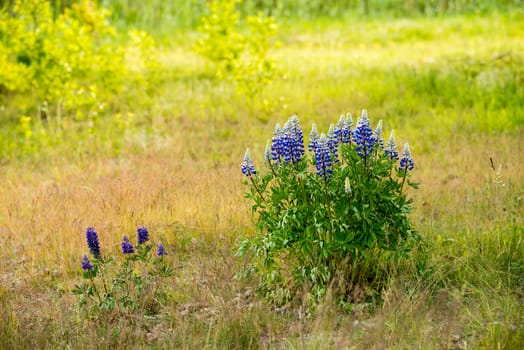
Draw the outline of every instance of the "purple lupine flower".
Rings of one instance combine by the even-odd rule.
[[[88,227],[86,230],[86,234],[87,244],[89,249],[91,253],[96,259],[100,259],[101,258],[100,247],[99,241],[97,233],[93,227]]]
[[[81,265],[83,270],[91,271],[94,267],[91,263],[87,255],[83,255],[82,261]]]
[[[327,138],[327,145],[329,149],[330,153],[331,160],[335,162],[335,163],[338,162],[338,141],[335,135],[335,128],[333,124],[330,124],[330,127],[328,131]]]
[[[372,131],[369,118],[366,110],[363,110],[360,118],[358,119],[357,126],[354,132],[354,138],[357,145],[357,151],[360,157],[365,158],[373,151],[373,148],[376,141]]]
[[[271,155],[271,159],[277,163],[279,163],[281,156],[283,152],[283,131],[280,125],[281,124],[276,123],[275,130],[272,138]]]
[[[308,149],[310,152],[315,152],[315,151],[319,144],[319,136],[316,125],[313,122],[311,131],[309,135],[310,136],[309,140]]]
[[[382,135],[382,120],[380,120],[377,125],[376,129],[374,131],[373,135],[375,139],[378,144],[380,150],[384,149],[384,143]]]
[[[320,137],[318,146],[315,150],[315,155],[317,174],[325,178],[329,178],[332,173],[332,162],[331,158],[332,154],[329,146],[329,142],[325,134],[322,134]]]
[[[350,113],[345,114],[347,115],[341,115],[339,120],[337,123],[335,131],[335,137],[339,143],[343,144],[347,144],[351,142],[351,138],[352,134],[351,128],[353,124],[352,117]]]
[[[132,244],[130,242],[127,236],[123,236],[122,247],[122,253],[125,254],[130,254],[134,253],[134,248]]]
[[[290,160],[293,164],[299,162],[304,154],[304,142],[303,133],[298,117],[294,115],[288,119],[286,131],[288,135],[290,144],[289,145],[289,152]]]
[[[167,253],[162,243],[160,242],[158,243],[157,256],[160,256],[167,255]]]
[[[400,170],[410,171],[413,170],[414,166],[414,161],[411,155],[411,152],[408,143],[406,143],[403,150],[402,154],[402,158],[400,160]]]
[[[394,131],[391,131],[390,136],[386,144],[385,151],[384,149],[384,154],[388,155],[392,160],[398,160],[399,158],[397,147],[394,136]]]
[[[241,169],[242,173],[248,177],[252,177],[251,176],[256,174],[256,171],[252,161],[249,148],[247,148],[241,165]]]
[[[146,227],[142,226],[137,229],[138,243],[140,245],[144,243],[149,240],[149,235],[148,231]]]

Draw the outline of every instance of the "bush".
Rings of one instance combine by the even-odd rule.
[[[408,179],[414,166],[408,143],[404,148],[400,162],[393,133],[385,145],[382,136],[382,121],[373,132],[366,110],[364,110],[353,131],[351,114],[342,115],[336,126],[331,125],[327,134],[319,135],[314,124],[311,131],[308,148],[309,154],[305,153],[302,130],[298,118],[293,115],[282,128],[277,124],[272,140],[268,140],[264,158],[268,171],[262,175],[257,174],[248,149],[242,164],[242,173],[247,176],[249,190],[246,195],[253,203],[252,209],[256,216],[257,235],[243,241],[238,252],[242,256],[248,256],[254,260],[246,272],[259,272],[262,289],[271,300],[282,302],[288,301],[297,291],[306,287],[310,288],[314,301],[323,296],[337,272],[347,277],[351,266],[362,257],[371,256],[376,258],[390,252],[395,257],[407,256],[419,236],[412,228],[407,215],[412,211],[412,200],[408,199],[404,191],[407,186],[418,187]]]
[[[6,95],[21,94],[32,101],[22,108],[22,113],[33,111],[43,102],[56,105],[60,115],[70,115],[82,119],[95,117],[116,97],[128,96],[129,102],[136,88],[129,90],[128,86],[147,87],[149,73],[155,69],[156,62],[153,43],[146,33],[135,31],[130,32],[129,45],[122,45],[115,29],[108,21],[109,11],[98,7],[89,0],[80,1],[54,19],[49,2],[41,0],[19,1],[9,8],[5,8],[0,11],[0,64],[3,68],[0,72],[0,94]],[[133,53],[133,62],[128,59],[128,51]]]
[[[248,16],[244,19],[247,24],[248,33],[243,33],[240,29],[240,14],[236,7],[238,0],[225,0],[223,1],[212,1],[207,4],[209,13],[202,18],[202,23],[199,29],[201,37],[197,42],[195,49],[200,55],[216,64],[216,72],[217,78],[234,83],[238,93],[248,98],[250,107],[253,103],[253,99],[260,93],[264,86],[273,80],[275,72],[274,63],[267,54],[272,47],[271,38],[275,35],[277,28],[275,21],[270,17],[261,14]]]

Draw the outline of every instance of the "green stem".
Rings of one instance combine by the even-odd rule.
[[[98,299],[99,303],[101,302],[101,298],[93,278],[90,278],[92,285]]]
[[[254,180],[252,176],[249,176],[250,179],[255,189],[259,195],[262,199],[264,202],[265,200],[265,199],[262,193],[259,189]]]
[[[407,175],[407,167],[404,168],[404,173],[403,180],[401,185],[400,192],[402,193],[403,188]]]
[[[329,201],[328,191],[327,176],[325,175],[324,174],[325,194],[325,202],[327,213],[327,217],[329,224],[329,240],[330,242],[333,238],[333,231],[331,217],[331,209]]]

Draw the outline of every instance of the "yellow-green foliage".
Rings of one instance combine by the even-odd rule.
[[[77,117],[81,118],[99,113],[113,97],[126,92],[126,88],[131,82],[136,81],[143,85],[147,83],[144,74],[147,67],[154,67],[153,42],[147,34],[136,30],[129,33],[130,41],[128,47],[119,43],[117,32],[108,22],[109,11],[98,7],[89,0],[80,1],[54,19],[49,2],[42,0],[19,1],[10,9],[5,8],[0,14],[0,87],[1,94],[21,94],[32,96],[34,103],[29,103],[26,109],[32,109],[44,100],[58,105],[61,111],[67,113],[74,110]],[[126,55],[127,51],[133,55]]]
[[[236,86],[237,92],[252,99],[259,93],[264,86],[273,80],[275,72],[274,64],[268,54],[273,45],[271,39],[276,34],[277,26],[273,19],[260,13],[256,15],[247,16],[245,20],[247,27],[247,32],[243,32],[240,27],[240,14],[236,7],[240,0],[225,0],[223,1],[212,1],[207,4],[209,14],[203,17],[199,31],[202,37],[198,40],[195,49],[199,54],[217,64],[216,73],[218,79],[232,81]]]

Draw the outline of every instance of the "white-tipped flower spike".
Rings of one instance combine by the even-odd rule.
[[[247,148],[241,165],[241,169],[242,173],[248,177],[252,177],[251,176],[256,174],[256,171],[252,161],[249,148]]]
[[[409,144],[407,143],[405,143],[404,148],[402,153],[403,157],[410,158],[411,158],[411,152],[409,146]]]
[[[351,195],[352,191],[350,183],[350,180],[347,176],[345,179],[345,184],[344,182],[345,187],[343,188],[345,188],[345,192],[347,195]]]
[[[368,113],[366,109],[363,109],[360,117],[357,122],[357,126],[361,124],[365,124],[369,126],[370,124],[370,119],[369,121]]]
[[[384,149],[384,142],[382,136],[383,133],[382,128],[382,120],[379,120],[379,121],[376,128],[374,132],[374,135],[376,139],[380,149]]]
[[[320,137],[315,124],[313,122],[311,131],[309,135],[310,139],[309,141],[308,150],[313,153],[318,146]]]
[[[402,158],[400,160],[400,170],[402,170],[411,171],[414,167],[414,163],[408,143],[406,143],[403,150],[402,154]]]
[[[352,114],[348,112],[346,115],[346,122],[350,129],[353,125],[353,121]]]
[[[394,136],[394,130],[392,130],[390,134],[390,136],[386,144],[386,149],[385,147],[384,153],[389,156],[392,160],[398,160],[399,158],[398,154],[397,147]]]
[[[248,148],[246,148],[246,149],[243,160],[248,162],[252,162],[252,161],[250,153],[250,149]]]
[[[270,164],[271,158],[271,141],[269,138],[266,143],[266,145],[264,153],[264,161],[266,164]]]

